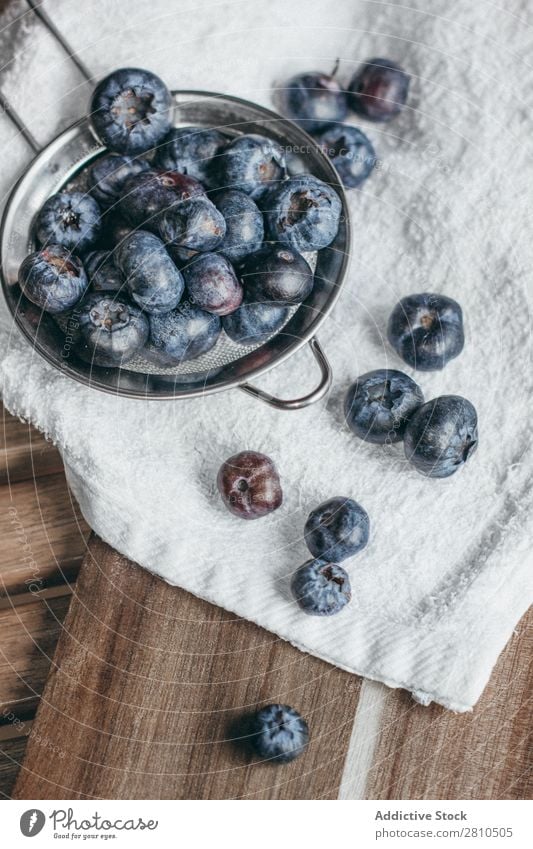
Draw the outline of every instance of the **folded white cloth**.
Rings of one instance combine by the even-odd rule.
[[[348,78],[361,59],[380,54],[399,60],[414,76],[410,105],[396,121],[383,127],[358,121],[376,145],[381,166],[360,191],[349,193],[355,241],[352,262],[341,299],[318,335],[334,370],[334,386],[328,401],[299,412],[277,412],[236,390],[191,401],[162,402],[125,400],[85,388],[48,367],[2,316],[2,392],[7,409],[33,422],[60,447],[74,493],[89,524],[109,544],[161,577],[267,628],[301,648],[347,670],[411,691],[424,704],[433,700],[456,711],[470,710],[482,692],[496,659],[531,599],[529,539],[533,514],[530,431],[532,372],[528,359],[531,333],[524,281],[533,257],[523,220],[533,171],[529,150],[533,72],[519,57],[528,44],[517,14],[466,2],[412,3],[410,12],[405,6],[341,3],[334,29],[328,4],[296,3],[288,10],[280,3],[214,4],[208,20],[188,21],[189,31],[205,41],[209,65],[196,48],[196,66],[185,79],[139,54],[136,61],[166,75],[171,86],[212,87],[213,61],[221,78],[217,88],[269,103],[268,82],[316,66],[328,69],[339,54],[342,77]],[[477,406],[481,445],[465,468],[448,480],[426,480],[406,463],[401,445],[386,449],[361,442],[345,428],[341,401],[350,382],[362,372],[379,367],[403,368],[420,382],[427,399],[445,393],[463,394]],[[337,494],[359,500],[372,518],[369,547],[348,563],[354,598],[340,615],[326,619],[305,616],[290,597],[289,574],[309,556],[302,538],[305,517],[319,502]],[[465,311],[467,340],[464,352],[440,373],[414,374],[391,352],[384,335],[387,317],[399,297],[416,291],[437,291],[458,299]],[[224,458],[245,448],[272,456],[282,476],[285,503],[276,513],[253,523],[229,515],[216,492],[215,475]],[[305,349],[258,382],[269,391],[286,398],[312,387],[315,376]],[[239,59],[228,64],[227,51]]]

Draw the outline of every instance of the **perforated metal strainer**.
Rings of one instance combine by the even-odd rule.
[[[193,125],[219,129],[230,136],[246,133],[258,133],[272,137],[285,148],[290,173],[310,172],[322,180],[335,186],[343,206],[339,231],[334,242],[327,248],[307,258],[315,268],[315,285],[309,298],[301,305],[292,309],[286,324],[278,334],[258,346],[241,347],[222,334],[216,346],[207,354],[174,368],[159,369],[139,359],[121,369],[108,369],[89,365],[78,359],[51,317],[34,308],[22,298],[17,282],[18,269],[25,256],[34,249],[32,227],[35,216],[47,198],[64,187],[83,181],[83,169],[106,151],[95,138],[86,118],[66,130],[37,155],[11,193],[3,218],[0,235],[2,283],[7,303],[17,324],[32,345],[50,364],[84,384],[100,390],[133,398],[174,399],[197,396],[233,388],[238,388],[280,409],[295,409],[314,402],[324,395],[331,383],[331,369],[315,335],[337,299],[345,274],[349,252],[350,234],[347,203],[335,169],[306,133],[275,113],[249,102],[224,95],[193,91],[174,91],[174,126]],[[278,399],[251,385],[250,381],[285,360],[307,342],[321,371],[319,386],[305,397],[289,400]]]

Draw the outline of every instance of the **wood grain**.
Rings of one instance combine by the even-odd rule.
[[[472,713],[456,715],[436,705],[425,707],[415,704],[405,691],[388,691],[382,715],[379,740],[367,782],[366,799],[471,799],[530,798],[533,790],[532,753],[531,745],[533,681],[533,610],[523,617],[513,637],[500,657],[486,689]]]
[[[84,563],[35,725],[41,736],[55,742],[69,741],[68,759],[55,758],[32,739],[15,792],[16,798],[195,798],[315,798],[336,796],[360,686],[360,680],[301,652],[267,632],[158,579],[117,554],[96,538],[91,539],[89,555]],[[275,701],[289,702],[304,712],[315,732],[306,756],[278,770],[270,764],[253,764],[253,757],[232,739],[242,733],[235,724],[258,705]]]
[[[70,598],[64,597],[45,601],[36,601],[11,609],[0,610],[0,720],[6,711],[14,710],[17,717],[27,716],[30,708],[35,708],[43,690],[62,625],[68,609]]]
[[[0,533],[3,543],[0,552],[0,608],[13,605],[16,594],[25,594],[29,591],[36,593],[73,581],[81,564],[86,547],[89,530],[68,490],[64,474],[60,473],[17,483],[10,487],[0,487]]]
[[[23,736],[0,743],[0,798],[10,799],[12,795],[12,791],[23,760],[27,744],[27,737]]]
[[[26,480],[30,480],[45,475],[61,472],[63,468],[62,460],[57,449],[30,425],[10,415],[0,402],[0,409],[2,433],[2,446],[0,452],[0,485]]]

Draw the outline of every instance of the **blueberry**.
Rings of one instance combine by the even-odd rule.
[[[354,76],[349,86],[349,104],[355,112],[373,121],[389,121],[399,113],[407,100],[410,78],[400,66],[390,60],[378,58],[374,58],[364,63]]]
[[[166,243],[189,250],[200,251],[211,251],[221,243],[226,231],[226,224],[222,215],[211,201],[206,196],[199,196],[177,204],[162,214],[159,221],[159,231],[162,238]]]
[[[240,191],[231,189],[218,193],[214,199],[215,205],[225,219],[226,231],[224,238],[218,247],[218,251],[224,254],[230,261],[235,262],[256,251],[260,248],[264,238],[264,226],[262,214],[252,198]]]
[[[347,102],[346,95],[335,77],[318,72],[308,72],[299,74],[290,79],[287,84],[282,96],[284,114],[300,125],[308,132],[312,132],[321,128],[332,122],[342,122],[347,116]]]
[[[127,222],[132,226],[157,231],[161,214],[177,204],[194,197],[203,196],[205,193],[200,183],[193,178],[176,172],[168,172],[152,170],[131,177],[126,181],[120,203],[120,211]]]
[[[193,258],[190,263],[183,268],[183,273],[188,292],[192,303],[209,312],[222,316],[228,315],[239,307],[243,298],[243,290],[232,266],[224,256],[213,253],[205,253]]]
[[[339,175],[344,186],[348,188],[355,188],[362,184],[369,176],[376,163],[376,153],[368,137],[358,128],[347,125],[332,125],[315,136],[316,140],[323,151],[331,160]]]
[[[416,411],[407,424],[404,439],[405,456],[420,473],[430,477],[444,478],[453,474],[466,462],[476,449],[478,444],[477,415],[475,408],[469,401],[459,396],[445,395],[427,402]]]
[[[91,291],[98,292],[117,292],[122,288],[124,281],[123,275],[115,263],[113,254],[109,251],[94,251],[86,255],[84,262],[87,275]]]
[[[339,613],[351,599],[351,587],[348,575],[342,567],[325,559],[315,559],[307,562],[297,569],[291,580],[291,590],[299,606],[309,615],[328,616]]]
[[[350,428],[357,436],[366,441],[379,444],[394,443],[402,440],[408,420],[415,410],[423,404],[424,398],[422,391],[415,381],[400,371],[379,369],[361,375],[351,386],[346,395],[344,408],[346,420]]]
[[[171,124],[171,116],[170,112],[172,100],[169,90],[159,77],[148,71],[136,68],[124,68],[111,73],[98,84],[93,94],[90,106],[90,118],[96,134],[103,144],[113,151],[129,155],[142,153],[157,145],[169,131]]]
[[[69,309],[79,301],[87,289],[88,283],[87,276],[81,261],[63,246],[51,244],[41,250],[33,253],[25,258],[19,269],[18,280],[21,289],[26,297],[33,303],[50,313],[59,313]]]
[[[288,245],[301,253],[325,248],[334,240],[339,228],[342,205],[337,193],[328,185],[312,175],[303,175],[290,178],[267,193],[263,202],[267,230],[271,239]]]
[[[227,459],[220,467],[217,478],[217,487],[224,503],[229,511],[240,518],[251,520],[262,517],[276,510],[281,506],[283,497],[279,475],[273,461],[266,455],[253,451],[244,451]]]
[[[78,192],[60,192],[47,199],[36,219],[35,230],[37,240],[44,246],[49,244],[60,245],[71,250],[82,251],[95,243],[101,230],[101,214],[97,203],[91,196]]]
[[[260,758],[280,763],[287,763],[295,759],[305,751],[309,740],[309,732],[307,723],[295,709],[287,705],[279,704],[270,704],[257,712],[253,718],[250,728],[251,735],[250,740],[253,748]]]
[[[93,293],[79,306],[78,320],[83,342],[77,349],[80,357],[93,364],[108,367],[119,366],[128,362],[142,349],[148,338],[149,329],[148,320],[139,309],[122,296],[114,293],[107,294]]]
[[[463,316],[460,305],[452,299],[438,294],[423,293],[405,297],[395,306],[388,323],[388,338],[390,343],[402,359],[409,365],[419,370],[428,371],[441,369],[451,360],[460,354],[464,346]]]
[[[221,331],[221,322],[218,316],[208,313],[191,304],[185,302],[172,311],[164,315],[151,315],[149,319],[150,325],[150,339],[146,349],[147,359],[161,366],[174,366],[197,357],[213,348],[217,341]]]
[[[247,346],[253,346],[263,342],[283,327],[289,316],[290,308],[271,303],[244,302],[238,309],[231,314],[224,317],[222,321],[223,327],[227,335],[236,343]]]
[[[366,546],[368,541],[370,521],[367,513],[359,504],[350,498],[342,497],[334,497],[324,502],[312,511],[309,515],[305,525],[304,534],[306,543],[312,555],[318,558],[326,558],[332,561],[339,562],[356,554]]]
[[[312,270],[304,258],[298,253],[287,246],[273,245],[266,245],[262,250],[246,258],[239,268],[239,275],[245,290],[247,300],[258,302],[275,302],[279,304],[290,305],[299,303],[306,299],[313,289],[314,278]]]
[[[220,155],[217,167],[217,176],[215,182],[221,188],[233,188],[238,189],[255,198],[259,197],[270,184],[282,180],[285,174],[285,158],[282,148],[273,139],[259,135],[251,134],[237,137],[228,145]]]
[[[147,313],[158,314],[168,312],[176,307],[180,300],[184,289],[184,283],[182,275],[168,254],[162,241],[156,235],[139,229],[127,237],[116,250],[116,261],[125,279],[125,285],[134,301]]]
[[[146,171],[150,170],[150,165],[145,159],[139,158],[134,159],[115,153],[99,158],[89,170],[89,182],[91,194],[103,208],[112,206],[118,202],[122,194],[126,182],[130,178]]]
[[[189,126],[185,127],[172,128],[159,147],[157,152],[156,161],[159,167],[165,170],[178,171],[193,177],[209,187],[211,179],[210,174],[217,163],[216,158],[219,153],[228,142],[227,138],[217,130]]]

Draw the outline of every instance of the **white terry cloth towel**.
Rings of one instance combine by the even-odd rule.
[[[399,61],[413,76],[409,106],[392,124],[380,125],[349,118],[367,132],[379,153],[379,167],[361,191],[349,192],[355,245],[341,300],[318,334],[334,370],[334,385],[327,401],[298,412],[278,412],[236,390],[182,402],[129,401],[81,386],[45,364],[2,314],[2,391],[8,410],[34,423],[61,448],[71,487],[89,524],[108,543],[155,574],[272,631],[302,649],[354,673],[410,690],[424,704],[433,700],[455,711],[470,710],[482,692],[497,658],[531,599],[531,555],[528,544],[532,526],[530,321],[525,287],[533,265],[533,250],[526,215],[530,209],[533,69],[529,61],[533,31],[526,0],[499,7],[483,0],[413,0],[410,5],[363,2],[294,2],[204,3],[206,14],[185,17],[165,2],[152,3],[150,27],[126,5],[111,22],[100,0],[93,0],[82,31],[75,26],[73,2],[54,4],[56,20],[79,50],[102,74],[119,65],[146,65],[162,75],[172,87],[222,90],[272,106],[270,84],[300,70],[327,69],[340,57],[340,78],[346,82],[363,59],[383,55]],[[424,478],[406,463],[401,444],[387,449],[364,443],[349,433],[342,416],[343,393],[358,375],[379,367],[402,368],[420,382],[427,398],[454,392],[471,400],[479,411],[480,449],[457,475],[443,481]],[[348,563],[354,598],[340,615],[324,619],[304,615],[289,594],[289,575],[308,557],[302,531],[308,512],[327,497],[348,495],[363,504],[372,521],[368,548]],[[463,353],[440,373],[413,373],[396,357],[384,338],[388,315],[401,295],[430,290],[456,298],[465,310],[467,342]],[[274,458],[282,477],[285,504],[276,513],[255,522],[240,521],[224,509],[214,482],[222,460],[245,448],[263,452]],[[309,390],[316,378],[308,350],[303,350],[259,381],[263,388],[284,398]]]

